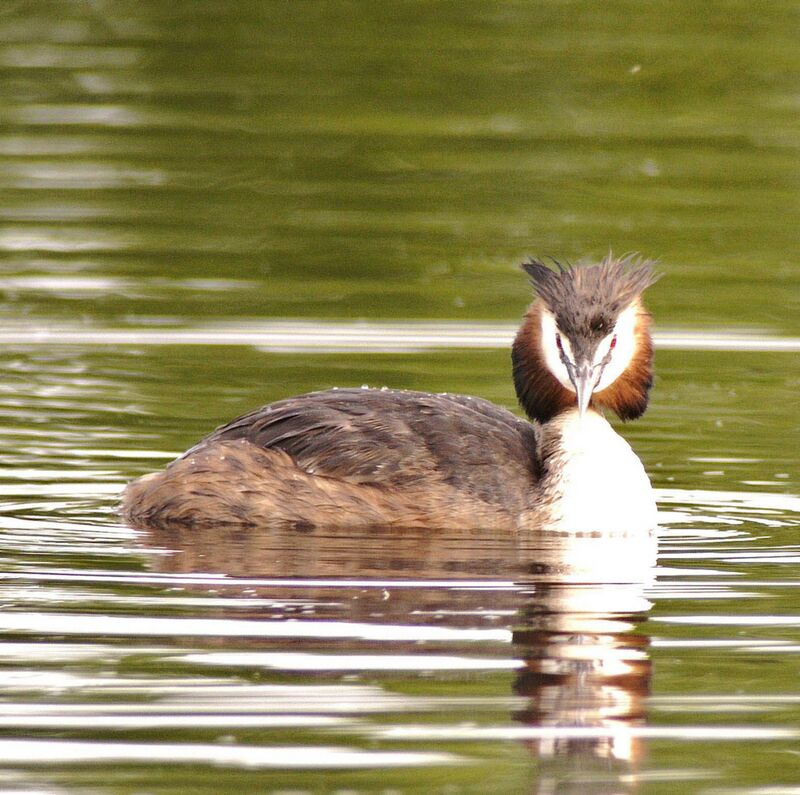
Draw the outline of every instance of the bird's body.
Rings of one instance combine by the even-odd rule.
[[[249,413],[217,429],[161,472],[130,483],[123,498],[123,512],[134,524],[292,524],[299,527],[387,525],[436,528],[475,526],[511,529],[546,527],[574,531],[651,529],[656,521],[651,487],[638,457],[595,409],[606,405],[626,419],[643,412],[651,380],[649,321],[638,296],[652,279],[648,268],[610,260],[594,267],[553,272],[537,262],[526,265],[540,296],[528,312],[513,346],[514,376],[520,402],[535,422],[530,423],[487,401],[467,396],[383,389],[334,389],[282,400]]]

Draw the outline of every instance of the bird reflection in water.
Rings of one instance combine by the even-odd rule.
[[[591,760],[621,763],[620,771],[633,772],[643,753],[642,740],[636,736],[635,728],[646,723],[646,699],[650,691],[652,664],[648,654],[649,638],[639,627],[651,605],[643,591],[651,582],[656,555],[655,537],[601,536],[570,536],[550,537],[549,555],[543,556],[544,562],[528,564],[529,580],[535,584],[519,613],[512,640],[516,656],[525,661],[514,682],[514,692],[526,699],[526,706],[513,714],[517,721],[542,730],[528,741],[531,747],[542,759],[559,760],[583,760],[588,769]],[[575,791],[591,792],[585,779]],[[560,767],[556,764],[542,768],[555,774]]]
[[[395,655],[434,654],[492,657],[513,663],[513,706],[509,737],[519,737],[538,758],[536,791],[549,791],[552,784],[560,792],[623,792],[635,785],[636,771],[644,750],[635,728],[644,724],[651,679],[649,639],[640,626],[650,607],[644,593],[652,578],[656,555],[655,535],[582,535],[547,532],[519,534],[477,531],[402,531],[395,528],[294,530],[288,529],[196,528],[174,527],[152,528],[144,538],[147,545],[171,551],[153,558],[158,569],[175,573],[217,572],[233,578],[248,578],[247,593],[281,601],[292,595],[314,605],[309,619],[384,625],[404,630],[389,642],[349,637],[302,640],[307,649],[349,655],[375,653]],[[464,630],[493,629],[484,640],[456,635],[436,644],[414,637],[415,628],[432,626]],[[237,639],[237,646],[298,650],[298,638]],[[264,609],[237,610],[234,617],[265,618]]]

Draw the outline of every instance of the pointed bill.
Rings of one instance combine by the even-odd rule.
[[[580,364],[575,368],[573,384],[576,392],[579,415],[583,416],[588,409],[595,384],[595,374],[594,369],[591,365],[585,364]]]

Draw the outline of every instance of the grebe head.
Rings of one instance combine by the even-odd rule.
[[[623,419],[634,419],[646,410],[652,379],[652,342],[649,331],[650,318],[641,301],[641,293],[656,280],[651,263],[632,257],[616,259],[610,255],[599,264],[577,268],[556,263],[557,271],[534,259],[521,266],[530,276],[538,297],[530,307],[513,346],[514,381],[520,402],[531,418],[545,422],[560,412],[576,406],[582,416],[590,406],[609,408]]]

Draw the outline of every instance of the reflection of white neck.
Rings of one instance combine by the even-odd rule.
[[[586,605],[594,613],[634,613],[648,609],[650,603],[641,603],[638,596],[630,599],[630,594],[640,593],[654,581],[657,553],[657,538],[655,533],[625,532],[600,532],[584,535],[555,530],[536,533],[530,540],[531,550],[526,549],[526,535],[521,538],[520,553],[538,562],[541,569],[536,576],[537,581],[558,586],[594,586],[608,587],[613,591],[619,586],[625,586],[617,592],[613,603]]]
[[[602,416],[590,410],[582,418],[576,410],[569,410],[545,425],[542,430],[542,446],[548,456],[543,463],[545,472],[542,482],[543,503],[547,516],[546,524],[556,529],[573,532],[640,532],[654,529],[657,522],[655,500],[649,480],[640,461],[626,441],[616,433]]]
[[[634,760],[641,748],[630,732],[644,713],[643,701],[649,689],[650,666],[647,636],[635,630],[636,622],[644,618],[651,606],[644,591],[655,580],[656,538],[654,533],[577,534],[565,532],[542,532],[531,534],[531,549],[523,553],[541,564],[536,570],[530,615],[535,632],[528,636],[530,644],[519,643],[517,653],[525,659],[530,685],[527,690],[538,711],[537,720],[541,726],[555,728],[555,736],[542,736],[537,747],[541,756],[593,756],[604,759]],[[574,742],[559,733],[578,727],[588,733]],[[524,631],[516,636],[522,641],[526,640]]]

